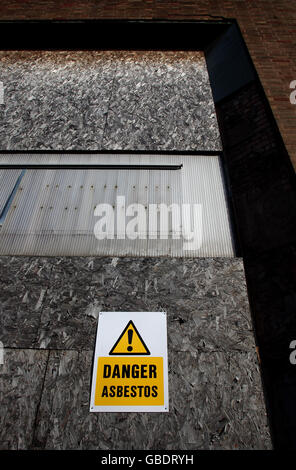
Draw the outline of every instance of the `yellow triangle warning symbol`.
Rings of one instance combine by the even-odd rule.
[[[129,321],[129,322],[116,342],[110,351],[108,355],[150,355],[150,352],[141,336],[133,322],[134,321]]]

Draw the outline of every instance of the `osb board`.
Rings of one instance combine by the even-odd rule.
[[[185,348],[193,342],[203,350],[237,350],[250,351],[254,346],[254,342],[246,289],[242,259],[208,259],[140,258],[87,258],[82,257],[52,258],[1,257],[0,303],[2,340],[6,347],[93,350],[96,326],[99,311],[167,311],[170,340],[173,346]]]
[[[1,404],[0,419],[0,449],[27,449],[31,444],[34,431],[36,416],[41,397],[43,384],[48,356],[48,352],[39,350],[21,350],[5,349],[4,354],[4,364],[0,366],[0,400]]]
[[[7,367],[16,371],[17,354],[22,355],[25,366],[22,381],[16,381],[13,396],[8,394],[0,411],[3,420],[4,448],[69,449],[263,449],[271,447],[261,382],[247,298],[242,259],[187,259],[182,261],[170,258],[19,258],[1,257],[1,319],[5,336],[5,347],[12,345],[18,348],[13,355],[6,354]],[[168,342],[170,410],[168,414],[129,413],[89,414],[89,405],[92,363],[98,315],[100,311],[168,311]],[[32,407],[29,422],[26,413],[14,415],[12,411],[16,395],[25,398],[27,394],[36,397]],[[35,369],[28,369],[29,359],[25,346],[41,350],[30,352]],[[1,375],[3,386],[10,390],[11,375]],[[14,305],[17,313],[8,323]],[[29,382],[30,386],[23,390],[23,384]]]
[[[1,148],[19,150],[45,149],[66,150],[74,149],[89,150],[107,149],[160,150],[221,150],[221,143],[204,54],[198,51],[130,51],[0,51],[0,74],[4,89],[4,101],[0,115],[1,126],[0,130]]]
[[[255,354],[249,353],[232,353],[214,352],[210,353],[177,352],[171,350],[169,365],[170,413],[111,413],[89,414],[89,392],[92,358],[92,352],[64,351],[51,351],[45,380],[43,393],[37,417],[33,448],[60,449],[252,449],[265,449],[270,447],[269,434],[263,407],[260,381]]]

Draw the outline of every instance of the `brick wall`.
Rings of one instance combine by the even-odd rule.
[[[265,99],[261,92],[258,83],[253,82],[217,106],[217,111],[226,163],[230,177],[231,188],[235,206],[236,219],[239,223],[239,230],[244,256],[253,255],[291,243],[295,241],[296,211],[296,201],[294,189],[295,183],[291,177],[290,167],[285,158],[285,152],[268,112]]]
[[[24,1],[16,0],[3,0],[0,5],[0,19],[4,20],[19,19],[151,19],[214,19],[218,17],[233,18],[237,20],[269,101],[294,167],[296,169],[296,105],[292,105],[289,98],[291,91],[289,87],[290,82],[296,79],[296,49],[295,45],[296,31],[296,10],[290,0],[256,0],[231,0],[227,1],[201,0],[188,1],[136,0],[83,0],[79,1],[29,0]]]

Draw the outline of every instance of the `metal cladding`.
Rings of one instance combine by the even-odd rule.
[[[230,257],[234,256],[230,224],[220,165],[219,156],[200,155],[110,154],[55,154],[7,155],[3,154],[1,162],[25,164],[89,164],[114,165],[115,169],[91,170],[26,170],[0,231],[0,255],[35,255],[130,256],[173,256]],[[100,241],[94,234],[95,223],[100,219],[94,212],[99,203],[112,206],[114,219],[133,204],[141,204],[146,212],[144,229],[137,228],[137,238],[132,239],[124,233],[118,233],[116,222],[114,237],[110,234]],[[199,245],[185,246],[185,241],[182,235],[185,226],[194,229],[193,212],[183,212],[183,204],[189,204],[191,208],[196,204],[200,205],[201,212],[198,229],[202,237]],[[173,219],[177,214],[167,216],[168,226],[161,221],[163,207],[168,208],[175,203],[180,210],[181,227],[177,225]],[[152,204],[159,213],[156,232],[151,232],[151,223]],[[151,166],[156,169],[117,169],[115,165]],[[3,189],[8,195],[13,185],[13,178],[7,178],[7,183],[3,175]],[[125,216],[124,230],[132,216]],[[12,170],[3,170],[3,174],[10,174]],[[157,169],[157,165],[162,166],[167,169]]]
[[[21,174],[21,170],[10,170],[8,171],[4,170],[0,170],[0,189],[1,187],[0,194],[0,217],[2,212],[3,211],[8,199],[14,188],[18,178]]]

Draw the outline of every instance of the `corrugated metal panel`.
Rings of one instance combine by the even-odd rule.
[[[183,202],[192,204],[199,203],[202,205],[202,244],[200,250],[193,250],[191,255],[202,256],[221,256],[230,257],[234,255],[229,215],[227,207],[222,174],[219,158],[215,156],[202,156],[196,157],[192,156],[188,156],[182,172],[183,190]]]
[[[28,164],[35,164],[42,165],[42,163],[55,164],[104,164],[155,164],[159,165],[164,164],[175,164],[183,159],[182,155],[171,155],[159,153],[132,154],[122,153],[107,153],[103,154],[89,153],[50,153],[46,154],[26,153],[15,153],[11,154],[3,152],[0,156],[0,164],[21,164],[25,167]]]
[[[0,170],[0,216],[2,212],[8,199],[14,188],[18,178],[21,174],[21,170]]]
[[[21,184],[23,190],[17,192],[0,233],[0,254],[21,255],[103,255],[122,256],[126,255],[143,256],[211,256],[234,256],[229,219],[218,156],[160,155],[141,155],[112,154],[56,155],[10,155],[9,160],[41,163],[45,158],[47,162],[70,162],[141,164],[184,164],[181,170],[167,170],[163,171],[145,170],[27,170]],[[117,196],[125,196],[126,207],[132,204],[142,204],[145,208],[147,228],[149,228],[149,217],[152,213],[150,204],[176,204],[181,207],[182,203],[191,204],[200,204],[202,221],[202,247],[184,251],[184,239],[174,239],[176,229],[170,217],[168,227],[169,237],[165,228],[161,229],[158,215],[157,240],[148,236],[144,239],[117,239],[116,231],[114,239],[97,240],[94,235],[94,227],[99,218],[94,215],[94,208],[101,203],[108,203],[117,208]],[[132,217],[126,217],[125,222],[130,221]]]

